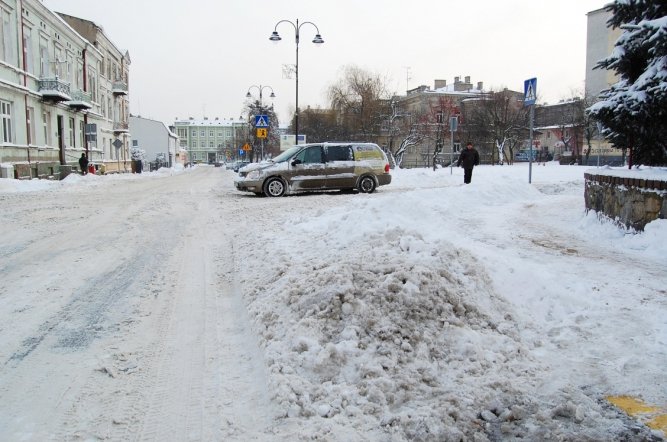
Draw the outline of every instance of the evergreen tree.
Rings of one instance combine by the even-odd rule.
[[[617,0],[604,7],[613,14],[607,25],[616,28],[621,27],[624,31],[619,38],[611,55],[600,61],[596,67],[614,70],[620,77],[620,81],[601,94],[601,100],[588,109],[593,118],[600,121],[604,127],[604,135],[618,148],[631,148],[631,163],[649,165],[667,165],[667,3],[663,0]]]

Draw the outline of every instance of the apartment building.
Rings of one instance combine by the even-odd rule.
[[[210,119],[206,117],[199,121],[191,117],[183,120],[177,119],[174,124],[174,130],[180,141],[180,147],[188,151],[189,157],[189,162],[206,163],[224,162],[239,159],[247,154],[242,149],[243,144],[248,140],[248,134],[249,126],[248,122],[241,119]]]
[[[622,32],[620,28],[614,29],[608,27],[607,22],[611,17],[611,13],[602,8],[587,13],[586,67],[585,84],[586,95],[594,99],[598,97],[601,91],[608,89],[611,85],[616,83],[619,79],[614,71],[603,69],[594,69],[599,61],[606,58],[612,53],[615,44]]]
[[[383,134],[391,133],[392,129],[386,124],[406,124],[405,118],[409,118],[409,124],[418,124],[423,135],[423,141],[409,147],[403,157],[402,167],[427,167],[432,165],[434,150],[439,139],[442,144],[441,154],[448,158],[458,150],[461,142],[459,134],[455,132],[453,138],[449,128],[450,118],[461,114],[463,104],[465,100],[478,98],[484,96],[483,82],[472,84],[470,76],[460,77],[456,76],[453,83],[448,85],[446,80],[435,80],[433,90],[429,86],[423,85],[408,91],[405,96],[398,96],[393,99],[394,112],[397,117],[385,123],[382,130]],[[388,145],[394,141],[385,136],[379,141],[383,145]]]
[[[10,170],[9,178],[61,177],[70,171],[78,169],[78,158],[86,152],[91,163],[102,166],[108,171],[129,170],[128,89],[127,85],[130,61],[128,52],[122,53],[104,34],[102,28],[91,22],[51,11],[38,0],[0,0],[0,117],[2,121],[0,139],[0,161],[4,166],[3,171]]]

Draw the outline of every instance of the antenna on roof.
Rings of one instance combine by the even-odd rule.
[[[403,66],[406,70],[406,91],[410,90],[409,89],[409,82],[412,78],[410,76],[410,71],[411,67],[407,66]]]

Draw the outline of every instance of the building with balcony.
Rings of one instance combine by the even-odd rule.
[[[114,162],[111,168],[129,169],[129,163],[125,164],[125,159],[129,157],[129,132],[114,132],[114,122],[127,122],[127,89],[123,95],[114,95],[113,81],[123,80],[127,83],[129,63],[129,56],[116,48],[103,33],[100,27],[88,22],[88,27],[80,25],[86,21],[58,14],[50,10],[39,0],[1,0],[0,5],[2,36],[0,43],[0,117],[2,121],[0,137],[0,163],[11,166],[10,178],[58,177],[78,168],[78,158],[86,151],[92,163]],[[119,134],[124,148],[108,150]],[[109,73],[116,73],[118,78],[110,78]],[[94,33],[83,34],[89,29],[95,29]]]
[[[174,124],[174,130],[179,140],[181,149],[188,150],[188,162],[207,163],[223,162],[241,159],[247,154],[241,148],[248,140],[249,123],[241,119],[222,119],[216,118],[212,120],[206,117],[201,120],[190,118],[181,120],[177,119]]]

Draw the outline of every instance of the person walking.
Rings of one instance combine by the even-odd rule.
[[[479,164],[479,154],[474,148],[472,143],[468,142],[466,145],[466,149],[463,150],[460,155],[457,163],[457,167],[464,167],[464,183],[467,184],[471,183],[471,179],[474,166]]]
[[[86,175],[88,171],[88,160],[85,153],[82,153],[81,157],[79,159],[79,164],[83,175]]]

